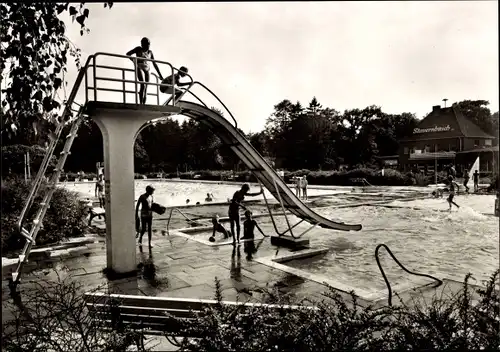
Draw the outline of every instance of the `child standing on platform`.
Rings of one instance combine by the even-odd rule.
[[[141,41],[141,45],[136,47],[125,54],[128,56],[131,56],[135,54],[137,58],[135,61],[131,59],[134,63],[137,62],[137,66],[136,68],[138,81],[149,83],[150,79],[150,70],[149,61],[143,59],[148,59],[155,60],[154,55],[150,48],[150,40],[144,36]],[[140,84],[139,99],[140,104],[145,104],[147,96],[147,85],[143,83],[144,84]],[[160,81],[164,79],[156,63],[153,60],[153,65],[157,71]]]

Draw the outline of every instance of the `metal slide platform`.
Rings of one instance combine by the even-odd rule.
[[[227,120],[211,109],[195,103],[184,101],[179,101],[175,103],[181,110],[181,114],[207,124],[235,153],[247,166],[264,186],[269,190],[274,197],[282,202],[283,206],[296,216],[313,225],[328,229],[347,231],[359,231],[362,227],[359,223],[354,225],[337,222],[327,219],[313,211],[298,198],[275,171],[255,149],[245,137]]]

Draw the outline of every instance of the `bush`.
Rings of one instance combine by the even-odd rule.
[[[417,297],[410,306],[361,307],[352,293],[350,302],[344,299],[332,288],[324,294],[327,298],[319,302],[312,301],[292,302],[290,296],[282,296],[278,290],[264,292],[264,300],[279,305],[293,303],[311,303],[319,309],[315,310],[303,308],[294,311],[270,310],[265,308],[222,305],[221,283],[216,279],[215,298],[219,304],[212,308],[206,309],[191,322],[176,318],[180,327],[179,336],[200,336],[199,340],[182,338],[178,343],[181,351],[318,351],[373,351],[416,350],[437,351],[498,350],[500,343],[499,325],[500,317],[500,295],[495,287],[499,273],[497,269],[484,288],[475,290],[480,298],[474,304],[468,282],[470,275],[466,276],[461,291],[451,298],[432,296],[424,303],[423,296]],[[144,331],[134,329],[126,324],[120,324],[120,331],[107,331],[100,322],[93,320],[83,298],[84,284],[75,282],[69,277],[61,280],[59,273],[56,283],[43,279],[35,281],[34,286],[23,292],[23,300],[14,294],[14,305],[6,301],[6,308],[11,307],[9,319],[4,318],[2,337],[2,348],[12,351],[44,351],[48,348],[59,351],[124,351],[135,344],[138,351],[144,351]],[[115,301],[108,306],[110,314],[116,311]]]
[[[180,342],[181,350],[202,351],[324,351],[370,351],[417,350],[498,350],[500,343],[499,325],[500,317],[500,298],[495,286],[499,272],[492,275],[485,289],[476,290],[480,298],[477,304],[473,304],[468,280],[470,275],[466,276],[462,290],[452,298],[432,297],[430,302],[424,303],[423,296],[414,301],[411,307],[406,305],[376,308],[370,306],[365,308],[359,306],[353,293],[350,304],[342,299],[333,289],[326,293],[327,298],[321,302],[312,302],[319,310],[300,309],[290,312],[219,305],[214,309],[208,309],[184,330],[188,335],[203,336],[199,341],[184,339]],[[221,303],[220,283],[216,281],[216,300]],[[285,301],[277,303],[289,303]]]
[[[83,352],[106,351],[131,351],[151,351],[153,347],[149,347],[142,332],[135,331],[128,326],[122,324],[120,331],[113,330],[109,331],[103,323],[93,319],[94,314],[87,309],[83,293],[86,285],[74,281],[69,277],[62,278],[57,272],[57,280],[53,282],[45,278],[40,278],[31,285],[29,290],[25,290],[20,294],[13,295],[13,300],[6,301],[2,311],[4,315],[10,317],[3,320],[2,343],[2,349],[8,351],[53,351],[68,352],[79,351]],[[113,315],[114,305],[109,305],[109,310]],[[103,286],[93,291],[107,289]]]
[[[61,188],[56,188],[51,201],[50,206],[46,213],[43,223],[43,227],[39,232],[36,239],[36,243],[40,245],[57,242],[64,238],[79,236],[83,233],[86,227],[84,220],[86,214],[84,205],[80,202],[77,194]],[[16,225],[27,198],[31,189],[32,182],[26,182],[21,179],[12,179],[5,181],[2,185],[1,227],[2,233],[2,251],[9,251],[21,248],[26,241],[19,235]],[[45,190],[47,189],[47,184],[43,184],[40,188],[39,195],[35,198],[34,203],[26,219],[25,224],[29,224],[34,218]]]

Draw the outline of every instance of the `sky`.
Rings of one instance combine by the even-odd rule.
[[[489,101],[492,112],[499,110],[499,66],[498,1],[409,1],[357,2],[265,2],[115,3],[111,10],[104,8],[102,3],[87,3],[90,13],[87,23],[91,33],[80,36],[78,24],[68,25],[68,36],[82,51],[83,57],[98,52],[123,54],[139,44],[142,37],[148,37],[156,59],[170,62],[176,67],[187,66],[194,79],[201,82],[216,94],[234,115],[243,131],[256,132],[262,130],[275,105],[284,99],[307,105],[315,95],[322,105],[342,112],[346,109],[361,108],[374,104],[387,113],[413,112],[420,119],[431,111],[433,105],[444,105],[442,99],[448,98],[447,105],[466,99],[483,99]],[[115,66],[133,68],[131,61],[116,58],[105,62]],[[196,94],[201,94],[208,106],[220,107],[215,100],[197,88]],[[71,64],[67,76],[70,87],[76,76],[76,68]],[[163,76],[170,74],[166,66],[160,66]]]

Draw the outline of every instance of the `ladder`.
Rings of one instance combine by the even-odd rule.
[[[12,285],[16,285],[19,281],[23,265],[28,261],[28,257],[33,246],[36,242],[36,238],[39,231],[42,227],[42,222],[47,210],[50,206],[50,201],[54,193],[62,171],[74,140],[77,136],[78,129],[85,116],[82,112],[84,108],[81,108],[76,117],[71,123],[71,128],[69,133],[66,137],[66,141],[62,150],[56,166],[51,176],[42,201],[34,218],[31,223],[29,230],[23,227],[24,218],[29,210],[41,186],[43,177],[47,169],[65,124],[62,120],[58,125],[55,132],[55,138],[53,138],[35,179],[33,186],[18,223],[20,234],[26,239],[26,243],[18,259],[17,266],[12,275]]]

